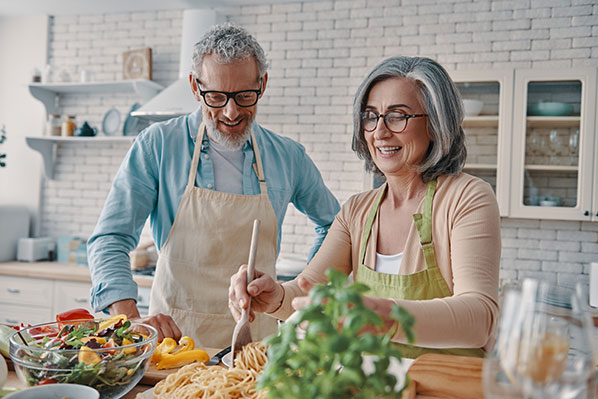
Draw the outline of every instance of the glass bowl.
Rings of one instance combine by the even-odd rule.
[[[157,332],[153,327],[142,323],[130,322],[119,322],[115,324],[105,320],[78,320],[46,323],[28,327],[10,336],[10,355],[19,379],[28,386],[42,385],[54,383],[71,383],[85,385],[95,388],[100,394],[101,399],[120,398],[133,388],[143,376],[150,364],[149,360],[156,348]]]

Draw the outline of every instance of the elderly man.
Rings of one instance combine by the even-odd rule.
[[[224,347],[230,344],[234,323],[227,306],[229,280],[241,264],[247,262],[253,219],[261,219],[256,268],[274,276],[276,257],[280,248],[281,228],[288,204],[292,203],[315,224],[315,241],[307,259],[317,251],[339,209],[339,203],[325,185],[318,170],[301,145],[288,138],[281,137],[255,123],[258,101],[262,97],[268,83],[267,64],[263,49],[245,29],[231,24],[215,26],[194,46],[192,71],[189,76],[191,88],[201,106],[191,114],[152,125],[139,135],[120,167],[95,230],[87,245],[93,282],[92,304],[96,312],[108,308],[110,314],[125,314],[130,318],[140,317],[136,305],[137,287],[132,278],[128,253],[136,247],[145,219],[150,216],[153,235],[160,252],[150,300],[150,316],[142,319],[159,330],[159,339],[169,336],[177,339],[183,334],[193,337],[200,346]],[[275,319],[265,316],[252,324],[254,338],[260,338],[275,332]]]

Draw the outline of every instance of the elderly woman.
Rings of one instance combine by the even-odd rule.
[[[365,302],[382,317],[390,329],[389,314],[394,303],[404,307],[415,317],[415,345],[403,345],[404,356],[413,358],[428,351],[483,357],[483,348],[489,343],[496,319],[500,252],[500,220],[495,196],[489,184],[462,172],[466,157],[462,120],[463,112],[459,93],[445,70],[433,60],[417,57],[393,57],[382,62],[365,78],[355,95],[353,149],[365,162],[367,169],[385,177],[387,182],[379,188],[352,196],[342,207],[318,253],[296,280],[281,284],[258,272],[245,291],[245,265],[231,279],[228,306],[236,319],[247,304],[248,294],[252,297],[252,311],[265,312],[282,320],[305,303],[304,293],[311,285],[326,282],[325,271],[329,268],[337,269],[372,287]],[[405,343],[405,338],[400,329],[393,337],[394,342]]]

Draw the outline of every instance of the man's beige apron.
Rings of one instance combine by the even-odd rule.
[[[428,183],[423,206],[423,214],[414,214],[413,218],[418,232],[426,266],[424,270],[408,275],[396,275],[377,272],[364,264],[366,249],[374,220],[383,197],[388,188],[387,185],[381,190],[368,217],[361,242],[359,263],[356,281],[367,285],[372,289],[365,294],[372,297],[413,300],[424,300],[447,297],[451,295],[447,284],[437,266],[432,238],[432,209],[434,193],[438,182],[434,180]],[[484,350],[477,348],[429,348],[405,344],[397,344],[404,357],[413,359],[424,353],[441,353],[465,356],[484,357]]]
[[[256,260],[256,269],[275,277],[275,268],[277,241],[277,223],[275,214],[269,199],[260,155],[252,130],[251,139],[256,162],[254,166],[260,185],[260,195],[243,195],[226,193],[194,187],[205,126],[202,122],[198,132],[187,185],[183,195],[170,233],[160,252],[152,288],[149,314],[163,313],[172,316],[184,335],[192,337],[198,347],[223,348],[230,345],[235,322],[228,309],[228,289],[231,277],[243,262],[247,264],[254,218],[260,219],[259,243]],[[256,314],[256,319],[251,325],[253,339],[257,340],[276,332],[276,320],[264,314]]]

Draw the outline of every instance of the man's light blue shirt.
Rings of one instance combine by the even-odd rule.
[[[152,125],[138,135],[115,177],[97,225],[88,242],[88,259],[92,278],[91,303],[94,311],[101,311],[114,302],[125,299],[137,299],[137,286],[132,277],[129,254],[137,246],[140,235],[149,214],[155,244],[160,249],[167,239],[188,180],[195,142],[202,116],[200,107],[194,113]],[[268,190],[268,196],[276,214],[278,229],[278,252],[280,247],[282,225],[288,204],[292,203],[315,224],[315,235],[314,244],[308,254],[308,262],[319,248],[340,207],[337,200],[325,185],[318,170],[302,145],[288,138],[277,135],[254,122],[253,127],[255,137],[262,159]],[[214,189],[214,173],[213,164],[208,154],[209,140],[204,134],[195,186],[205,189]],[[255,195],[260,193],[258,180],[253,168],[254,154],[249,140],[243,148],[244,157],[242,186],[244,195]]]

